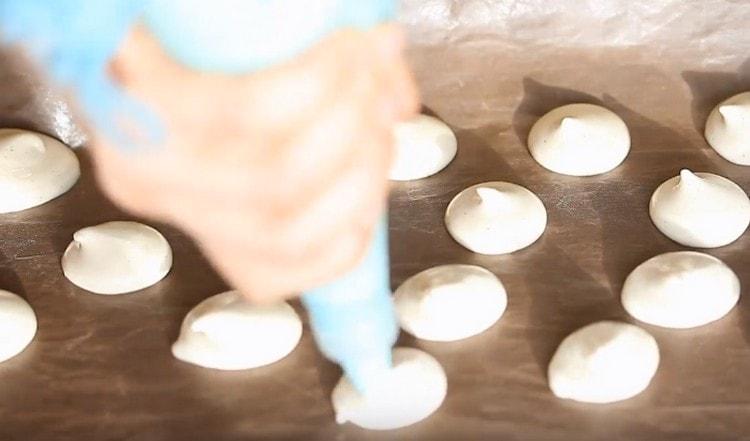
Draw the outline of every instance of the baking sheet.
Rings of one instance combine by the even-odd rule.
[[[750,88],[750,1],[676,1],[411,0],[404,2],[401,20],[408,28],[412,44],[409,52],[426,106],[456,129],[460,147],[456,160],[443,172],[426,180],[394,184],[390,207],[393,287],[420,270],[444,263],[474,263],[498,273],[509,292],[509,307],[500,322],[479,336],[457,343],[427,343],[402,335],[401,344],[426,349],[445,366],[450,386],[445,404],[428,420],[398,432],[376,433],[334,424],[328,395],[340,372],[316,353],[309,329],[292,355],[272,366],[244,372],[214,372],[178,362],[168,352],[182,319],[192,305],[227,288],[186,235],[173,228],[158,225],[174,247],[175,269],[162,283],[136,294],[110,297],[88,294],[65,281],[58,262],[73,232],[82,226],[130,217],[110,204],[95,185],[86,148],[76,151],[83,163],[83,177],[70,193],[39,208],[0,217],[0,286],[26,297],[39,317],[39,333],[29,349],[0,366],[0,440],[244,440],[251,439],[374,440],[388,439],[619,440],[750,440],[750,305],[745,297],[722,321],[693,330],[671,331],[644,325],[660,344],[662,363],[650,387],[636,398],[611,405],[585,405],[556,399],[546,387],[546,366],[561,338],[582,325],[607,318],[633,322],[619,305],[619,291],[626,276],[641,261],[659,253],[684,249],[659,233],[648,219],[648,199],[657,185],[684,167],[724,175],[750,190],[749,169],[722,160],[700,136],[706,113],[721,99]],[[534,119],[558,105],[583,101],[603,104],[621,115],[631,129],[634,147],[625,163],[611,173],[591,178],[564,177],[544,170],[530,158],[523,142]],[[443,212],[452,196],[469,185],[489,180],[505,180],[524,185],[539,195],[549,211],[546,234],[533,246],[508,256],[478,256],[453,243],[442,225]],[[44,130],[76,146],[86,141],[59,95],[27,72],[18,51],[6,49],[0,53],[0,124]],[[744,286],[750,286],[750,233],[730,246],[708,251],[734,268]]]

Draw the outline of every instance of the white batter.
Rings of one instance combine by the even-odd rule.
[[[25,130],[0,128],[0,213],[16,212],[41,205],[67,192],[77,181],[80,175],[80,169],[78,159],[69,148],[57,140],[45,135]]]
[[[533,126],[528,137],[528,148],[535,160],[544,167],[554,172],[575,176],[590,176],[607,172],[615,168],[624,161],[630,150],[631,140],[627,126],[619,116],[604,107],[590,104],[570,104],[555,109],[541,117]]]
[[[207,368],[226,370],[249,369],[273,363],[285,357],[297,346],[302,334],[302,324],[300,318],[291,306],[284,302],[264,305],[252,304],[237,291],[230,291],[210,297],[199,304],[188,313],[183,322],[179,338],[172,346],[172,353],[177,359]]]
[[[350,382],[343,376],[332,392],[332,400],[338,424],[350,422],[366,429],[377,430],[389,430],[412,425],[426,418],[439,408],[445,398],[447,390],[447,378],[441,365],[430,355],[420,350],[409,348],[395,348],[393,354],[393,369],[383,379],[379,389],[365,396],[360,395]]]
[[[35,336],[37,328],[37,320],[34,312],[27,302],[20,297],[12,293],[6,291],[0,290],[0,362],[6,361],[20,353],[28,346]]]
[[[434,267],[421,272],[408,279],[395,291],[394,298],[395,306],[401,326],[404,330],[418,338],[435,341],[453,341],[463,339],[480,333],[492,326],[503,314],[507,305],[507,295],[504,286],[492,272],[478,266],[453,264]]]
[[[721,103],[711,112],[706,123],[705,134],[708,143],[725,159],[739,165],[750,165],[750,91],[733,96]]]
[[[734,241],[742,235],[750,223],[750,200],[742,188],[728,179],[711,173],[693,173],[686,169],[681,171],[679,176],[672,178],[661,184],[653,194],[650,203],[650,216],[656,227],[669,238],[685,246],[701,248],[712,248],[726,245]]]
[[[652,258],[641,264],[627,277],[622,292],[622,303],[627,312],[640,321],[659,326],[671,328],[689,328],[704,325],[719,319],[728,313],[738,301],[740,296],[740,282],[734,272],[719,259],[703,253],[687,251],[662,254]]]
[[[79,287],[98,294],[121,294],[141,290],[157,283],[167,275],[172,265],[172,251],[166,239],[154,228],[135,222],[116,221],[85,228],[74,233],[73,240],[67,248],[62,259],[63,272],[70,281]]]
[[[425,115],[419,115],[408,121],[398,123],[394,128],[395,156],[389,175],[391,180],[401,181],[421,179],[438,173],[452,161],[457,151],[457,139],[452,130],[444,123],[436,118]]]
[[[554,394],[561,398],[590,403],[608,403],[631,398],[646,389],[655,373],[659,363],[659,350],[656,342],[651,335],[639,327],[621,322],[601,321],[586,326],[574,332],[564,339],[553,356],[548,369],[549,386]]]
[[[445,215],[446,227],[453,238],[459,243],[473,252],[490,255],[510,253],[530,245],[540,237],[546,228],[547,214],[544,205],[536,195],[522,186],[505,182],[486,182],[465,189],[450,202]]]

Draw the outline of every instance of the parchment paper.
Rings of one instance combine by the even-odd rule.
[[[460,154],[444,172],[422,181],[395,184],[391,199],[391,249],[394,287],[415,272],[442,263],[482,264],[500,276],[509,293],[509,308],[500,322],[478,337],[450,344],[420,342],[404,335],[401,344],[423,348],[440,360],[448,374],[449,390],[445,404],[425,422],[396,432],[376,433],[334,424],[328,395],[340,372],[318,356],[308,329],[293,355],[272,366],[244,372],[214,372],[175,361],[168,350],[187,311],[202,299],[227,288],[185,234],[161,225],[175,252],[175,269],[165,281],[136,295],[105,297],[85,293],[63,279],[59,258],[75,229],[107,220],[131,218],[111,205],[97,190],[85,149],[77,151],[84,164],[82,181],[68,194],[40,208],[0,217],[0,286],[27,297],[39,316],[38,338],[21,356],[0,365],[0,440],[238,440],[261,439],[371,440],[402,439],[583,440],[750,440],[750,305],[744,296],[735,309],[719,322],[692,330],[672,331],[644,325],[660,344],[662,363],[650,387],[636,398],[609,406],[586,405],[555,399],[546,386],[546,366],[560,340],[578,327],[601,319],[631,320],[619,305],[619,292],[626,275],[640,262],[659,253],[684,249],[660,234],[648,219],[648,200],[655,187],[684,167],[721,174],[750,190],[749,169],[723,161],[704,141],[701,134],[706,115],[715,104],[734,93],[750,90],[750,1],[734,1],[412,0],[404,2],[401,19],[408,29],[412,44],[409,52],[426,106],[457,130]],[[571,102],[599,102],[621,115],[632,130],[633,150],[624,164],[610,173],[589,179],[552,174],[536,164],[525,149],[525,138],[533,121],[551,108]],[[441,222],[447,202],[465,186],[488,180],[505,180],[524,185],[539,195],[548,209],[549,223],[545,235],[533,246],[508,256],[492,257],[472,254],[451,240]],[[0,62],[0,123],[39,129],[77,146],[85,140],[71,120],[69,108],[43,83],[25,74],[19,53],[6,50]],[[744,286],[750,286],[750,233],[730,246],[708,251],[734,268]]]

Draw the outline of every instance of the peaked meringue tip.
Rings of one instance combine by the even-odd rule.
[[[502,192],[494,188],[488,187],[477,187],[476,192],[480,199],[483,206],[492,209],[499,209],[505,207],[509,204],[510,200],[508,196]]]
[[[560,124],[560,130],[566,131],[572,129],[579,127],[582,123],[580,119],[572,116],[566,116],[561,119]]]
[[[697,184],[701,182],[701,178],[688,169],[686,168],[680,171],[679,178],[679,184],[690,185]]]
[[[724,120],[728,122],[732,122],[738,120],[747,111],[740,106],[731,104],[725,104],[719,106],[718,111],[724,119]]]

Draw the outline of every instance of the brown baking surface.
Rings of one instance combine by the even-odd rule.
[[[619,292],[627,273],[644,260],[659,253],[684,249],[660,234],[648,219],[648,201],[653,188],[685,167],[724,175],[750,191],[750,169],[723,161],[700,136],[707,111],[723,98],[750,88],[750,3],[744,1],[584,2],[414,0],[406,2],[402,18],[411,32],[411,56],[427,107],[456,129],[459,141],[458,158],[442,173],[420,181],[395,184],[390,207],[393,287],[422,269],[445,263],[471,263],[485,266],[500,276],[509,293],[509,307],[500,322],[479,336],[457,343],[427,343],[402,335],[401,344],[426,349],[444,365],[450,386],[444,405],[425,422],[394,432],[378,433],[335,424],[328,396],[340,372],[317,354],[308,327],[298,348],[289,357],[268,367],[238,372],[210,371],[174,360],[169,349],[185,314],[202,299],[227,289],[187,236],[171,227],[157,225],[174,247],[174,271],[160,284],[135,294],[109,297],[86,293],[65,280],[58,261],[73,232],[83,226],[130,217],[112,206],[96,187],[87,151],[79,150],[84,176],[71,192],[43,206],[16,214],[0,215],[0,287],[23,295],[37,312],[40,331],[24,353],[0,365],[0,440],[249,440],[253,439],[370,440],[405,439],[583,440],[750,440],[750,305],[747,290],[735,309],[719,322],[692,330],[674,331],[643,325],[658,341],[663,359],[651,386],[636,398],[611,405],[587,405],[556,399],[546,387],[546,366],[560,340],[579,326],[605,318],[633,322],[619,304]],[[534,119],[558,105],[579,101],[601,103],[621,115],[631,129],[634,147],[624,164],[606,175],[588,178],[565,177],[543,170],[528,154],[523,141]],[[538,194],[548,208],[549,226],[539,242],[510,256],[474,255],[451,240],[441,223],[446,204],[461,188],[490,179],[520,183]],[[39,98],[46,91],[15,71],[19,59],[6,49],[0,65],[0,119],[4,125],[37,128],[77,144],[82,138],[73,126],[61,122],[59,100]],[[733,267],[745,287],[750,286],[750,232],[730,246],[707,251]]]

